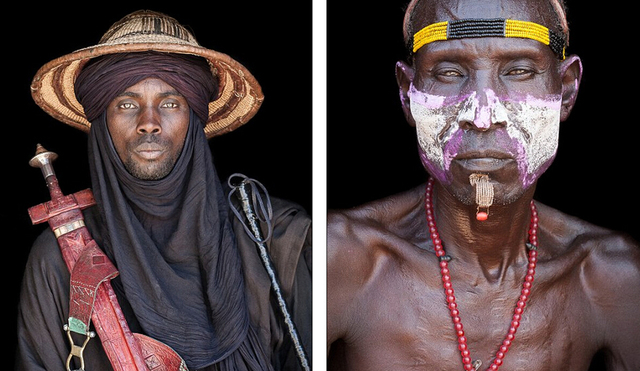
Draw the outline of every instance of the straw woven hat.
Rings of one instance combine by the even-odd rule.
[[[31,89],[33,98],[38,105],[53,117],[73,127],[88,132],[91,124],[86,118],[83,108],[76,98],[74,91],[75,80],[82,67],[92,58],[108,54],[145,51],[159,51],[200,56],[208,60],[213,75],[217,77],[219,86],[218,98],[209,103],[209,117],[204,129],[207,139],[233,130],[247,122],[258,110],[263,100],[263,96],[260,85],[246,68],[227,55],[200,46],[191,33],[173,18],[157,12],[142,10],[130,14],[114,24],[103,36],[97,45],[81,49],[51,61],[39,69],[32,82]]]

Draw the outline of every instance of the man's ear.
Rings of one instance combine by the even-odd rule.
[[[562,95],[561,121],[565,121],[568,117],[575,103],[577,97],[583,70],[580,58],[576,55],[571,55],[561,62],[561,63]]]
[[[415,126],[415,121],[411,113],[410,104],[410,99],[408,95],[409,90],[411,86],[414,76],[414,70],[412,66],[403,61],[398,61],[396,64],[396,78],[399,89],[400,100],[405,117],[407,121],[411,126]]]

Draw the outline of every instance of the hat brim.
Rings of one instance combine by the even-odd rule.
[[[227,55],[210,49],[186,44],[164,43],[130,43],[128,44],[99,45],[81,49],[51,61],[40,68],[33,79],[31,86],[32,97],[39,106],[57,120],[88,133],[91,124],[86,118],[82,105],[77,101],[74,90],[75,79],[82,68],[90,59],[107,54],[153,51],[194,55],[205,58],[210,64],[213,75],[217,77],[219,88],[218,97],[209,103],[209,117],[203,128],[208,139],[231,131],[246,123],[259,110],[264,98],[260,85],[249,71],[242,65]]]

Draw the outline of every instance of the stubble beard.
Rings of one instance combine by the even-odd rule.
[[[165,178],[173,169],[177,160],[177,156],[169,158],[163,161],[148,161],[147,163],[143,164],[134,160],[130,155],[124,163],[126,170],[133,176],[141,180],[159,180]]]
[[[164,178],[169,175],[175,166],[182,151],[183,145],[175,151],[171,151],[170,155],[161,160],[145,160],[141,161],[134,158],[132,149],[136,146],[131,144],[131,148],[127,152],[127,157],[123,160],[123,164],[128,173],[138,179],[148,181],[159,180]],[[168,146],[168,143],[161,143],[164,141],[152,135],[150,138],[139,140],[159,143]]]

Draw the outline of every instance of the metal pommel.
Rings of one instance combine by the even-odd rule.
[[[40,144],[37,144],[36,155],[29,161],[29,165],[35,168],[40,168],[42,172],[45,179],[52,175],[55,175],[52,165],[52,162],[59,156],[55,153],[47,150]]]

